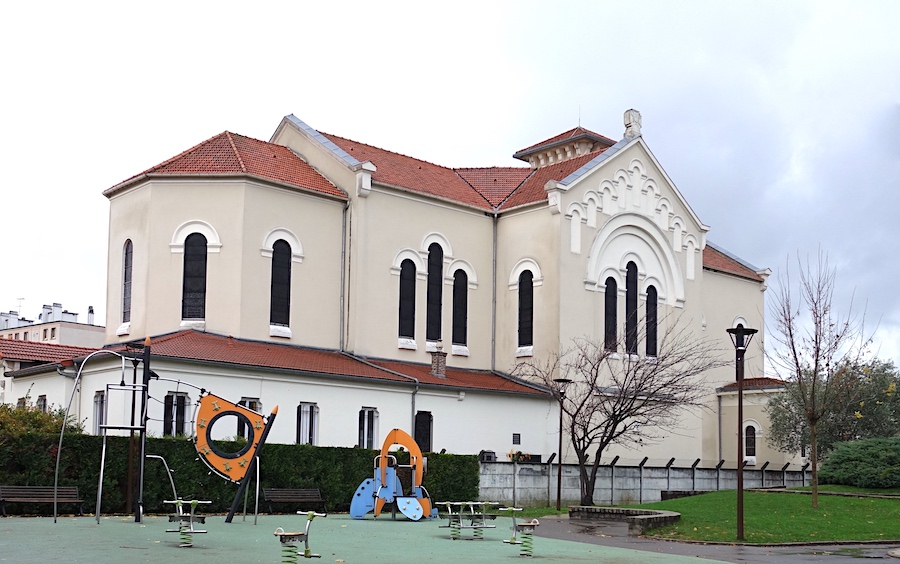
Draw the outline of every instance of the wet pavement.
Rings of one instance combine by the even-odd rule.
[[[888,554],[900,548],[900,541],[872,544],[786,545],[768,546],[692,543],[628,536],[628,524],[619,522],[570,519],[566,516],[551,516],[540,519],[541,526],[536,529],[535,536],[595,544],[659,554],[689,556],[731,563],[774,564],[824,563],[829,564],[858,564],[862,561],[882,559],[886,562],[900,562]]]

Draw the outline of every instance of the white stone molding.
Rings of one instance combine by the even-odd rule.
[[[290,327],[277,325],[269,325],[269,335],[273,337],[292,338],[292,332]]]
[[[524,357],[533,357],[533,346],[526,346],[524,347],[517,347],[515,354],[515,357],[519,358]]]
[[[264,239],[260,249],[262,257],[271,258],[273,254],[273,247],[275,242],[279,240],[283,240],[291,246],[292,262],[302,263],[304,256],[302,244],[297,236],[290,230],[283,228],[276,228],[269,232]]]
[[[603,211],[603,196],[597,192],[593,191],[587,191],[584,196],[583,201],[583,206],[585,210],[585,217],[588,227],[596,228],[597,224],[597,217],[598,211]]]
[[[427,269],[425,260],[420,253],[412,249],[407,248],[400,251],[395,256],[390,270],[391,270],[392,275],[399,276],[401,269],[401,265],[404,260],[408,259],[412,261],[416,267],[417,279],[424,280],[427,276]]]
[[[685,254],[685,265],[686,277],[689,281],[695,279],[696,262],[699,246],[697,241],[693,234],[687,234],[684,238],[683,247]]]
[[[526,270],[531,270],[533,277],[533,287],[541,286],[543,278],[539,265],[532,258],[525,258],[518,261],[511,271],[508,283],[508,287],[512,291],[518,290],[519,276]]]
[[[119,336],[130,335],[130,322],[125,322],[118,327],[116,331],[116,335]]]
[[[661,196],[656,204],[657,220],[658,225],[665,231],[669,230],[671,218],[673,217],[673,208],[671,203],[668,198]]]
[[[417,350],[417,345],[415,339],[400,337],[398,340],[398,348],[408,350]]]
[[[182,319],[180,323],[180,327],[185,328],[191,329],[195,329],[201,331],[205,331],[205,319]]]
[[[670,224],[670,230],[673,234],[672,246],[675,252],[681,253],[683,244],[682,242],[685,229],[685,224],[683,219],[680,216],[676,215],[672,217]]]
[[[207,253],[219,253],[222,246],[218,233],[212,225],[202,220],[190,220],[181,224],[174,232],[170,245],[170,249],[172,253],[183,253],[185,239],[193,233],[200,233],[207,239]]]
[[[451,354],[454,356],[462,356],[469,357],[469,349],[467,345],[463,345],[453,344]]]
[[[436,243],[442,248],[444,260],[445,264],[452,260],[453,256],[453,251],[448,239],[444,235],[434,232],[427,235],[423,240],[421,248],[421,252],[424,253],[424,256],[427,260],[428,250],[431,244]]]
[[[584,207],[579,202],[572,202],[567,211],[566,216],[570,221],[570,251],[575,254],[581,254],[581,225],[584,220],[585,212]]]
[[[737,328],[741,324],[745,329],[750,327],[746,319],[742,316],[738,316],[733,319],[731,328]]]
[[[453,259],[450,263],[447,269],[447,276],[445,279],[445,284],[452,285],[454,282],[454,275],[457,270],[461,270],[466,273],[468,281],[468,289],[475,290],[478,286],[477,274],[471,264],[467,261],[460,259]]]
[[[589,290],[603,286],[607,277],[609,265],[617,265],[621,271],[615,278],[620,287],[624,287],[624,270],[628,260],[634,260],[643,279],[653,278],[659,281],[657,288],[658,294],[665,297],[665,303],[671,306],[683,307],[685,298],[684,283],[682,269],[666,235],[655,222],[642,214],[632,213],[622,213],[611,218],[596,234],[590,249],[585,277],[585,288]]]

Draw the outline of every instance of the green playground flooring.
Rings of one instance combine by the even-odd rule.
[[[255,526],[253,516],[236,515],[231,523],[225,523],[223,514],[207,516],[206,524],[196,526],[209,532],[194,535],[192,548],[179,548],[179,534],[165,531],[176,526],[165,516],[147,515],[142,523],[135,523],[133,516],[103,516],[98,526],[94,517],[59,516],[55,524],[52,517],[0,517],[0,562],[29,563],[72,562],[129,564],[171,562],[228,564],[233,563],[277,563],[283,561],[281,544],[273,532],[279,527],[288,532],[304,531],[306,515],[260,515]],[[322,558],[310,561],[299,557],[300,562],[320,562],[416,564],[453,562],[480,563],[528,560],[519,556],[521,547],[501,542],[512,537],[511,520],[500,516],[496,521],[496,528],[483,529],[484,540],[472,540],[473,530],[463,528],[460,540],[451,540],[446,520],[434,519],[415,522],[382,516],[377,519],[353,520],[348,514],[334,514],[315,519],[310,528],[310,548]],[[628,564],[697,562],[697,558],[632,550],[534,536],[532,559],[544,562],[600,562]]]

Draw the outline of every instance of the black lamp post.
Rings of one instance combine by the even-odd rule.
[[[737,447],[737,540],[744,541],[743,480],[743,444],[744,440],[743,425],[743,403],[744,357],[748,346],[754,334],[758,333],[757,329],[746,328],[741,324],[734,328],[727,329],[736,351],[736,379],[738,386],[738,411],[737,420],[738,424]]]
[[[558,449],[559,455],[557,466],[558,466],[557,493],[556,507],[557,511],[561,511],[561,485],[562,481],[561,474],[562,462],[563,410],[563,402],[565,397],[566,389],[573,381],[569,379],[561,378],[552,380],[558,385],[559,401],[559,445]]]

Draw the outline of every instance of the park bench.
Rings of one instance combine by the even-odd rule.
[[[0,486],[0,510],[3,516],[6,516],[6,503],[29,503],[52,504],[54,500],[54,487],[50,486]],[[58,486],[56,490],[56,503],[78,504],[78,515],[83,515],[83,500],[79,498],[78,486]]]
[[[299,507],[302,511],[321,507],[324,513],[327,513],[327,508],[326,501],[322,496],[319,488],[299,488],[295,489],[285,488],[263,488],[264,500],[268,505],[269,513],[274,513],[273,508],[273,504],[278,503],[289,503]]]

